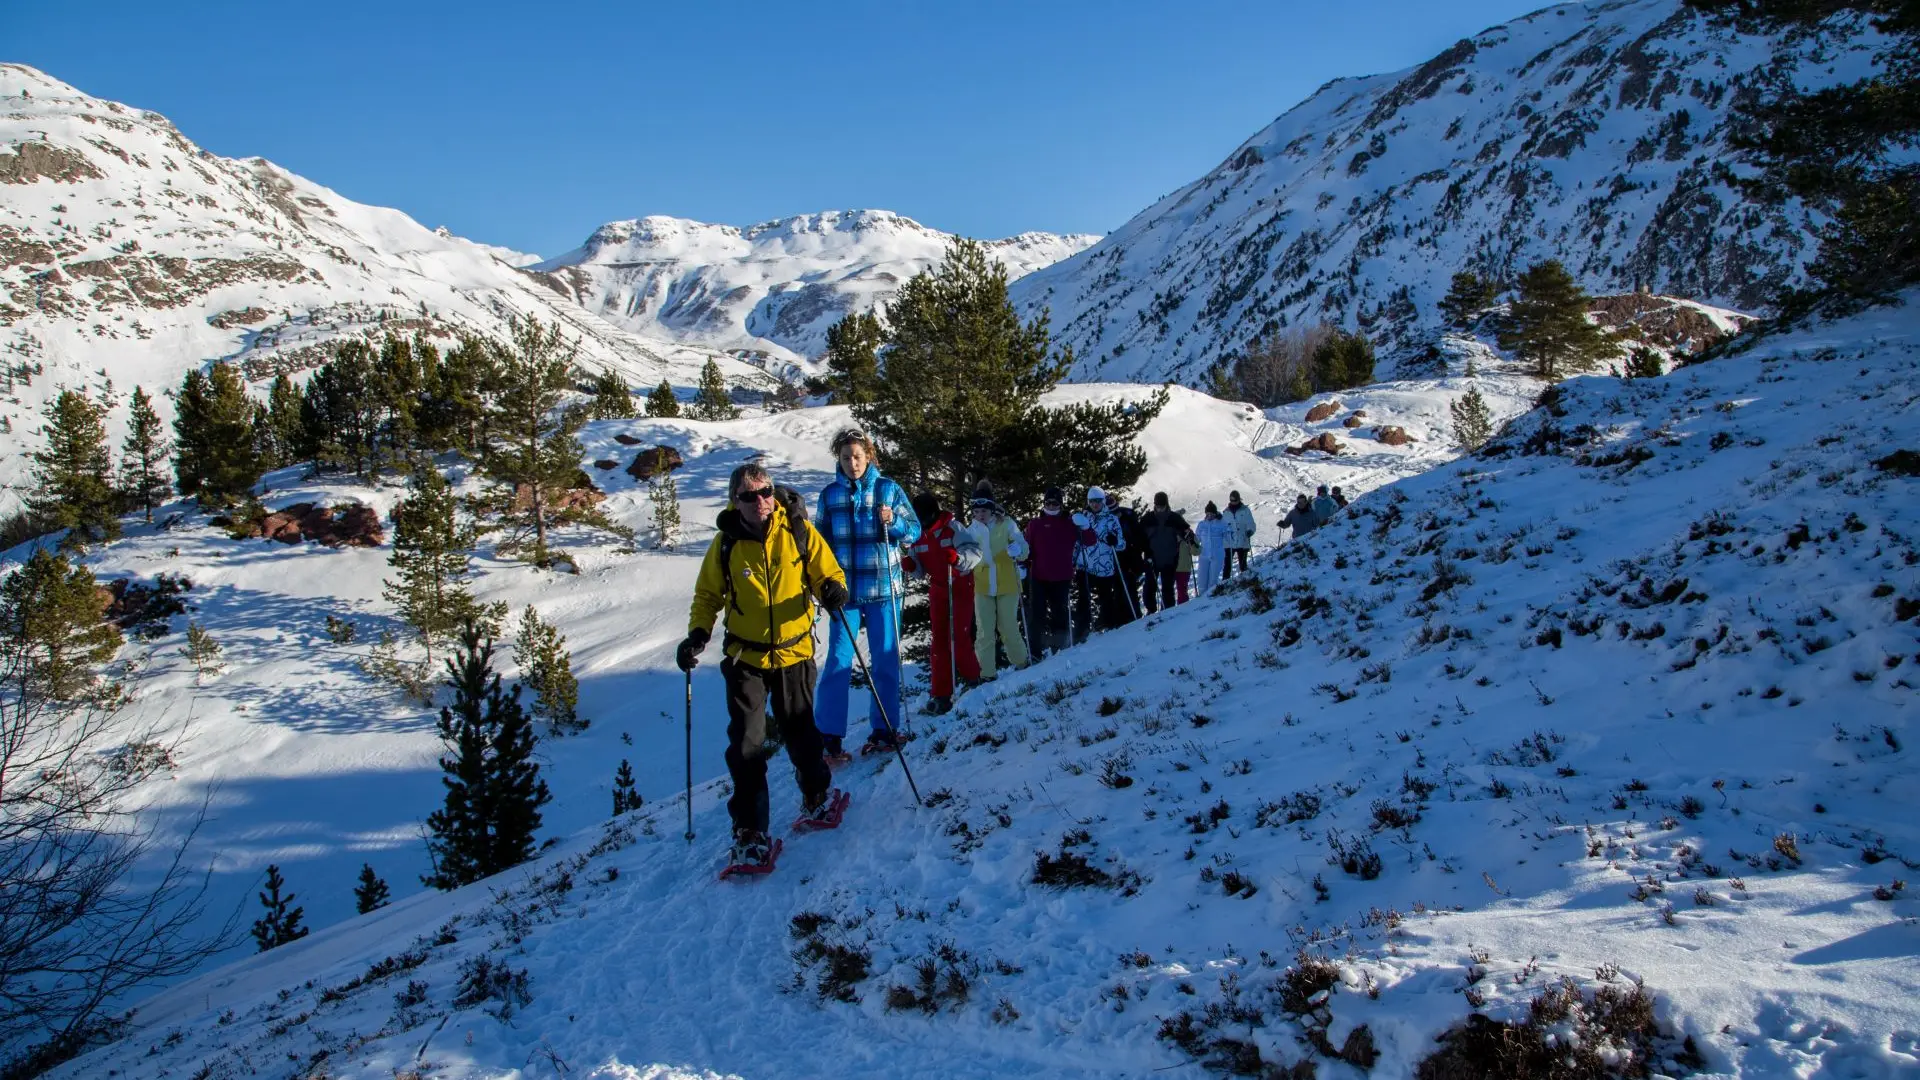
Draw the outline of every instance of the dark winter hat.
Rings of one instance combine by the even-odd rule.
[[[1165,491],[1154,493],[1153,500],[1154,506],[1164,508],[1169,506],[1169,497]]]
[[[1205,513],[1217,515],[1219,512],[1217,505],[1212,501],[1208,501],[1205,506]]]
[[[911,498],[911,505],[918,520],[924,524],[930,523],[940,515],[943,509],[938,495],[932,492],[924,492]]]
[[[1064,503],[1064,492],[1062,488],[1058,486],[1050,486],[1045,490],[1044,497],[1045,504],[1058,505]]]
[[[1239,503],[1241,500],[1241,493],[1237,490],[1230,491],[1229,503]]]

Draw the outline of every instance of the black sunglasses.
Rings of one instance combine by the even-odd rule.
[[[764,499],[772,499],[776,493],[772,487],[767,487],[756,489],[747,489],[737,492],[734,497],[738,502],[749,502]]]

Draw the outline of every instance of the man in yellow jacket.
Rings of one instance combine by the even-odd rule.
[[[675,658],[682,671],[691,671],[711,636],[716,617],[725,614],[722,669],[729,715],[727,764],[734,788],[728,806],[734,829],[734,864],[770,863],[766,714],[769,705],[801,787],[804,817],[821,817],[829,807],[831,778],[812,711],[816,666],[812,628],[814,599],[830,610],[840,610],[848,600],[844,575],[830,548],[801,510],[798,493],[775,487],[763,467],[749,463],[734,470],[729,482],[729,507],[717,516],[717,533],[706,554],[695,587],[687,634]]]

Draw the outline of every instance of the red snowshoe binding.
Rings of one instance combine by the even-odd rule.
[[[783,847],[782,842],[777,839],[769,840],[766,834],[752,831],[742,831],[737,834],[730,858],[732,862],[720,871],[720,879],[763,876],[772,872]]]
[[[822,796],[817,805],[804,808],[800,817],[795,822],[793,828],[795,832],[800,833],[836,828],[840,825],[850,800],[848,793],[837,789],[831,789]]]

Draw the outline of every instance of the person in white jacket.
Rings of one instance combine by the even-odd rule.
[[[1233,561],[1237,555],[1240,572],[1247,572],[1251,539],[1257,529],[1252,510],[1242,502],[1240,492],[1235,490],[1230,492],[1228,504],[1223,516],[1228,528],[1225,559],[1222,566],[1220,580],[1224,580],[1233,573]]]
[[[982,680],[996,678],[996,638],[1015,669],[1027,667],[1030,659],[1019,624],[1024,563],[1030,552],[1023,533],[994,500],[990,488],[977,489],[971,504],[972,520],[967,530],[972,541],[978,545],[982,558],[973,575],[975,594],[976,653]]]
[[[1202,520],[1194,526],[1194,532],[1199,541],[1200,551],[1197,568],[1197,594],[1204,595],[1222,579],[1230,528],[1215,503],[1207,502]]]

